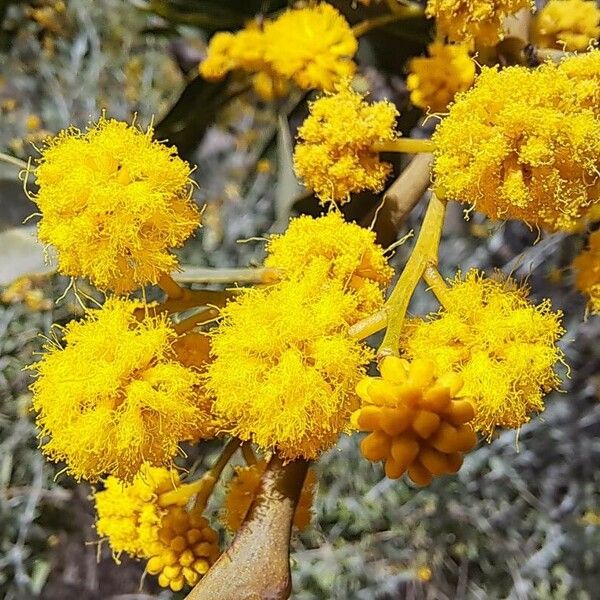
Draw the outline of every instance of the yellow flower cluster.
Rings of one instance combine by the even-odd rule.
[[[397,479],[407,472],[412,481],[420,486],[428,485],[434,475],[452,474],[458,471],[462,463],[462,453],[469,451],[476,445],[477,439],[473,429],[468,423],[473,419],[475,412],[470,400],[458,397],[462,384],[460,376],[451,372],[436,378],[435,363],[419,358],[411,363],[399,358],[390,356],[384,359],[380,366],[381,377],[366,377],[357,385],[357,391],[363,401],[362,407],[353,414],[353,422],[360,430],[370,432],[361,442],[361,452],[365,458],[374,462],[385,461],[385,473],[389,478]]]
[[[246,289],[222,310],[222,320],[212,335],[212,361],[206,369],[206,389],[213,400],[213,410],[217,417],[230,424],[230,432],[244,440],[251,440],[265,450],[274,450],[287,461],[301,457],[312,459],[333,445],[346,425],[357,400],[353,389],[373,354],[349,335],[349,325],[383,306],[383,288],[392,274],[373,235],[333,214],[315,219],[305,217],[292,221],[287,234],[269,240],[266,263],[281,272],[282,278],[270,287]]]
[[[534,70],[521,67],[510,67],[500,71],[495,68],[484,68],[472,89],[459,95],[450,109],[449,115],[439,126],[433,138],[436,145],[434,170],[438,191],[444,197],[472,204],[476,209],[495,219],[515,218],[551,230],[571,230],[600,198],[600,175],[598,169],[600,154],[600,110],[592,102],[598,97],[599,59],[597,50],[592,57],[577,56],[559,65],[545,64]]]
[[[264,459],[253,465],[236,467],[233,477],[228,485],[222,518],[224,524],[230,532],[236,532],[240,527],[245,519],[258,490],[260,480],[266,468],[267,464]],[[298,530],[303,530],[309,525],[312,517],[312,508],[317,484],[315,470],[309,468],[294,515],[293,524]]]
[[[537,45],[543,48],[555,48],[568,51],[584,51],[597,41],[600,36],[600,9],[595,0],[550,0],[534,18],[532,29],[532,41]]]
[[[209,418],[198,401],[199,374],[175,360],[171,346],[177,335],[164,316],[148,316],[138,321],[135,313],[144,306],[142,302],[111,297],[100,309],[90,310],[82,321],[71,321],[64,329],[64,347],[57,343],[48,343],[41,360],[31,366],[39,375],[32,385],[33,401],[44,452],[52,461],[66,461],[68,472],[78,479],[84,478],[94,481],[104,474],[111,474],[126,480],[136,475],[144,461],[157,465],[168,464],[176,454],[181,441],[198,438]]]
[[[191,198],[190,166],[176,156],[175,150],[152,140],[152,128],[145,132],[121,122],[102,118],[86,132],[73,129],[65,130],[45,144],[35,174],[39,190],[35,198],[42,216],[38,227],[40,241],[57,247],[60,272],[66,275],[87,277],[99,288],[124,293],[157,281],[160,276],[177,268],[177,259],[168,249],[182,245],[199,224],[199,213]]]
[[[306,216],[293,219],[284,235],[273,236],[268,240],[265,266],[281,270],[286,278],[291,279],[301,278],[304,272],[308,269],[321,271],[326,279],[338,281],[356,296],[358,302],[354,314],[345,316],[348,322],[352,323],[371,314],[380,308],[383,302],[383,294],[393,275],[393,269],[388,265],[382,248],[375,243],[375,233],[352,223],[345,222],[342,215],[338,211],[333,211],[317,219]]]
[[[473,400],[477,412],[471,425],[489,438],[496,426],[516,428],[529,421],[530,413],[542,411],[544,407],[543,396],[558,387],[560,381],[553,369],[557,361],[562,361],[563,355],[556,343],[564,332],[560,323],[561,312],[552,312],[548,300],[534,307],[526,298],[527,289],[517,287],[510,281],[503,283],[486,278],[474,269],[463,278],[458,277],[444,293],[442,310],[424,319],[413,319],[406,324],[400,347],[409,360],[431,359],[441,372],[455,371],[464,381],[462,393]]]
[[[462,42],[473,40],[483,45],[493,45],[504,37],[503,28],[504,19],[524,8],[534,8],[533,0],[428,0],[426,11],[427,17],[435,17],[439,34],[447,38],[452,42]]]
[[[470,55],[470,48],[468,44],[445,44],[437,40],[428,46],[429,57],[416,57],[410,61],[407,86],[410,91],[411,102],[416,106],[432,112],[444,112],[452,101],[457,93],[468,89],[474,82],[476,71],[475,62]]]
[[[240,69],[254,74],[254,87],[261,97],[268,99],[284,94],[287,89],[287,83],[292,81],[302,89],[332,90],[337,82],[353,74],[356,67],[352,59],[358,48],[358,43],[347,21],[334,7],[326,3],[319,3],[313,6],[287,10],[274,20],[267,20],[260,26],[254,21],[237,33],[221,32],[214,35],[210,42],[206,59],[199,66],[200,74],[207,79],[218,80],[231,71]]]
[[[380,160],[376,144],[396,139],[395,123],[398,113],[394,105],[387,101],[382,101],[368,104],[360,94],[352,90],[347,81],[334,93],[325,95],[310,104],[310,113],[298,131],[298,141],[294,154],[295,173],[312,189],[322,202],[335,201],[341,203],[347,202],[351,193],[366,190],[377,192],[382,190],[385,181],[392,169],[391,165]]]
[[[149,467],[146,463],[130,484],[110,476],[104,483],[105,489],[94,494],[97,514],[96,530],[100,536],[107,538],[116,559],[124,552],[134,557],[148,560],[146,572],[158,576],[159,585],[179,592],[185,585],[194,586],[219,556],[218,536],[200,512],[200,508],[184,509],[192,494],[198,490],[196,484],[182,485],[178,473],[167,469]],[[175,499],[168,498],[175,493]]]
[[[575,260],[573,265],[576,272],[576,284],[578,289],[588,296],[590,309],[593,314],[600,314],[600,231],[596,231],[590,235],[589,242],[589,248],[578,256]]]

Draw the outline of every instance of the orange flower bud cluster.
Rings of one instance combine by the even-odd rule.
[[[472,449],[477,443],[476,435],[469,423],[475,416],[474,406],[468,399],[457,397],[462,385],[462,378],[455,373],[448,373],[436,379],[434,363],[426,360],[416,360],[411,363],[400,358],[389,356],[384,359],[380,366],[381,377],[367,377],[360,381],[356,391],[363,401],[363,406],[353,414],[352,422],[359,430],[371,432],[361,442],[361,454],[372,462],[385,461],[385,472],[388,478],[399,479],[406,471],[413,482],[421,486],[429,485],[433,476],[456,473],[462,464],[464,453]]]

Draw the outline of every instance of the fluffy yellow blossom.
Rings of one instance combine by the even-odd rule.
[[[527,301],[526,288],[519,288],[510,281],[503,283],[485,277],[473,269],[462,280],[459,276],[444,293],[444,308],[425,319],[415,319],[408,322],[401,341],[401,349],[408,359],[431,359],[441,372],[456,371],[465,382],[461,392],[475,402],[476,414],[472,423],[475,429],[490,437],[496,426],[516,428],[527,422],[532,412],[541,412],[544,407],[544,396],[559,386],[560,380],[554,370],[555,362],[563,360],[563,353],[557,346],[557,342],[564,331],[560,325],[561,312],[553,312],[547,300],[536,306]]]
[[[227,494],[222,515],[223,524],[232,532],[236,532],[240,527],[246,516],[256,495],[261,478],[268,464],[264,459],[253,465],[236,467],[233,477],[227,486]],[[312,509],[317,481],[314,469],[309,468],[294,515],[293,524],[299,530],[305,529],[310,523],[312,516]]]
[[[97,514],[96,529],[100,537],[107,538],[114,555],[118,557],[123,552],[138,558],[147,557],[149,547],[158,540],[158,532],[166,509],[159,505],[159,498],[162,494],[172,491],[180,485],[180,478],[176,471],[159,467],[149,467],[146,463],[129,485],[112,475],[104,481],[104,489],[95,493],[94,498]]]
[[[595,49],[588,52],[565,58],[560,64],[560,70],[566,74],[569,78],[577,82],[577,90],[583,106],[587,109],[593,110],[598,118],[600,118],[600,49]]]
[[[336,83],[354,73],[356,66],[352,59],[358,48],[358,43],[349,25],[340,12],[328,3],[320,3],[313,6],[288,9],[275,19],[266,21],[261,25],[253,21],[238,33],[220,32],[214,35],[209,44],[206,58],[199,66],[200,74],[208,80],[222,79],[227,73],[239,69],[254,74],[254,88],[262,98],[266,100],[286,94],[289,81],[304,89],[333,90]]]
[[[0,300],[5,303],[12,304],[22,302],[31,310],[36,312],[41,311],[51,310],[53,306],[52,300],[45,297],[44,293],[41,287],[47,280],[45,276],[25,275],[14,280],[0,295]]]
[[[361,94],[353,91],[347,82],[334,93],[325,95],[310,104],[310,113],[298,131],[298,141],[294,154],[294,164],[296,173],[308,187],[312,188],[322,202],[333,201],[343,203],[348,201],[350,193],[368,190],[380,192],[392,169],[391,165],[380,160],[376,144],[396,139],[395,122],[398,113],[394,105],[387,101],[367,103]]]
[[[595,0],[549,0],[542,10],[538,12],[533,21],[532,34],[532,41],[537,45],[543,48],[555,48],[568,51],[585,51],[591,44],[596,43],[600,33],[600,10]]]
[[[251,440],[264,449],[276,450],[286,461],[301,457],[312,459],[333,445],[344,428],[355,405],[354,387],[372,354],[349,335],[345,316],[356,310],[357,299],[334,280],[324,287],[322,274],[310,268],[302,278],[286,280],[268,288],[244,290],[236,300],[229,303],[222,311],[222,320],[212,337],[213,362],[206,369],[206,389],[214,398],[213,411],[219,416],[233,424],[231,433],[245,440]]]
[[[152,128],[146,132],[122,122],[102,118],[85,132],[74,129],[65,130],[46,142],[35,174],[39,190],[35,198],[42,216],[38,229],[40,241],[57,247],[60,272],[66,275],[87,277],[99,288],[124,293],[157,281],[160,276],[177,268],[177,259],[168,249],[182,245],[199,224],[199,213],[191,198],[190,166],[176,156],[175,150],[152,140]]]
[[[589,242],[589,248],[578,256],[573,263],[576,273],[576,284],[578,289],[588,296],[589,300],[589,304],[592,314],[600,314],[600,231],[596,231],[590,235]]]
[[[362,407],[352,415],[352,421],[359,430],[371,432],[361,442],[361,452],[365,458],[374,462],[385,461],[385,473],[389,478],[397,479],[407,472],[411,480],[418,485],[428,485],[434,475],[453,474],[462,466],[462,454],[472,449],[477,443],[475,432],[469,423],[476,414],[470,399],[458,395],[462,386],[461,376],[450,371],[437,378],[435,363],[420,358],[410,363],[400,358],[389,356],[384,359],[380,366],[381,377],[366,377],[357,385],[357,392],[363,401]]]
[[[384,301],[383,293],[390,282],[393,272],[386,259],[382,248],[376,244],[374,233],[353,223],[346,222],[340,212],[331,212],[316,219],[309,216],[300,217],[292,220],[288,229],[283,235],[272,236],[268,241],[265,266],[280,270],[287,278],[297,278],[302,276],[306,269],[319,268],[328,278],[342,283],[348,290],[356,295],[359,302],[355,314],[348,317],[348,321],[352,322],[365,317],[379,309]]]
[[[449,115],[439,126],[433,138],[436,145],[434,170],[439,193],[447,198],[469,203],[493,219],[516,218],[537,226],[552,230],[573,228],[600,198],[600,177],[598,166],[600,155],[600,116],[590,100],[599,92],[593,88],[594,79],[586,76],[599,61],[592,63],[582,56],[570,59],[567,70],[562,65],[546,64],[534,70],[521,67],[510,67],[500,71],[495,68],[484,68],[472,89],[459,95],[450,109]],[[584,70],[577,71],[578,60],[583,60]]]
[[[437,41],[428,46],[429,57],[418,57],[411,60],[409,68],[410,72],[407,78],[407,86],[410,91],[411,102],[416,106],[432,112],[444,112],[457,93],[468,89],[474,82],[476,70],[474,60],[470,57],[468,44],[460,44],[450,45]]]
[[[149,559],[145,570],[150,574],[158,576],[158,582],[161,587],[168,588],[175,592],[182,590],[185,586],[194,586],[217,559],[220,553],[218,534],[210,526],[207,520],[196,507],[188,511],[182,506],[169,506],[166,513],[162,519],[157,541],[150,545],[147,552]]]
[[[504,19],[524,8],[534,8],[533,0],[428,0],[426,11],[427,16],[436,18],[438,32],[453,42],[461,42],[473,40],[483,45],[493,45],[504,37],[503,28]]]
[[[90,310],[82,321],[72,321],[64,329],[63,345],[48,342],[41,360],[32,366],[39,376],[32,385],[33,401],[44,452],[51,460],[67,462],[67,471],[77,478],[95,480],[106,473],[127,480],[136,474],[144,461],[157,465],[168,464],[177,452],[179,442],[197,437],[208,418],[197,402],[200,374],[175,360],[171,347],[176,335],[164,316],[147,317],[138,322],[134,313],[143,306],[139,301],[111,298],[100,309]]]

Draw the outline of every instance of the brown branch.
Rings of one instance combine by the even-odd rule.
[[[365,219],[365,223],[370,225],[374,221],[374,229],[377,233],[378,241],[382,246],[387,247],[395,241],[399,230],[404,221],[419,201],[430,184],[431,180],[431,168],[434,157],[430,154],[417,154],[384,194],[382,203],[378,209],[374,209]]]
[[[262,478],[259,490],[247,517],[229,549],[225,551],[205,576],[189,594],[185,600],[287,600],[291,592],[291,578],[289,560],[289,549],[292,520],[309,464],[307,461],[299,460],[284,465],[279,457],[273,456]]]

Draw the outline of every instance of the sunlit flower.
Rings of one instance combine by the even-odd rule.
[[[383,294],[393,275],[393,270],[388,264],[382,248],[375,243],[375,233],[353,223],[346,222],[340,213],[333,211],[316,219],[308,216],[292,219],[288,229],[283,235],[272,236],[267,245],[267,254],[265,266],[280,270],[286,278],[300,278],[307,268],[322,270],[326,278],[340,283],[356,296],[359,302],[355,314],[347,317],[349,322],[364,318],[382,307],[384,300]]]
[[[227,487],[226,497],[222,516],[223,522],[230,532],[236,532],[240,527],[246,516],[257,493],[261,477],[266,469],[267,463],[264,459],[253,465],[236,467],[234,474]],[[316,475],[314,470],[309,468],[294,515],[293,524],[297,529],[302,530],[308,526],[312,517],[312,506],[314,499],[316,484]]]
[[[174,358],[171,346],[177,335],[164,316],[148,317],[138,321],[134,313],[144,305],[138,301],[111,298],[100,309],[90,310],[82,321],[73,321],[66,325],[62,344],[48,342],[41,360],[32,366],[38,376],[33,385],[33,406],[36,411],[43,451],[51,460],[67,462],[67,471],[77,478],[95,480],[104,474],[112,474],[126,480],[134,476],[145,460],[154,465],[167,465],[176,454],[181,441],[198,438],[208,420],[198,401],[200,377],[197,371],[186,367]]]
[[[505,18],[516,13],[523,8],[534,8],[532,0],[428,0],[426,11],[427,16],[435,18],[439,34],[446,37],[452,42],[462,42],[470,40],[474,40],[483,45],[493,45],[504,37],[503,26]]]
[[[352,415],[353,424],[362,431],[370,432],[361,442],[361,452],[366,459],[376,462],[385,461],[385,474],[390,478],[397,479],[407,472],[411,480],[421,486],[428,485],[434,475],[452,474],[458,471],[463,461],[463,453],[472,449],[478,440],[470,423],[476,413],[469,397],[458,396],[462,386],[461,376],[449,371],[438,378],[435,363],[420,358],[411,363],[396,357],[387,356],[380,365],[381,377],[366,377],[357,385],[357,392],[363,401],[362,407]]]
[[[199,225],[199,213],[191,198],[190,166],[176,156],[176,150],[152,140],[152,128],[146,132],[122,122],[102,118],[85,132],[70,128],[47,141],[35,172],[39,190],[34,199],[42,215],[38,228],[40,241],[57,247],[59,271],[66,275],[88,277],[97,287],[123,293],[157,281],[161,275],[177,268],[177,258],[168,250],[181,245]]]
[[[573,228],[600,198],[600,175],[598,169],[600,154],[600,120],[597,107],[592,106],[591,100],[598,91],[592,87],[596,79],[586,78],[585,73],[592,71],[590,61],[583,56],[570,59],[568,69],[552,64],[545,64],[534,70],[521,67],[511,67],[501,70],[484,68],[472,89],[459,95],[450,109],[448,118],[441,122],[433,138],[436,145],[434,170],[438,192],[445,197],[468,203],[492,218],[499,219],[515,218],[551,230]],[[579,60],[584,60],[585,70],[578,72],[576,66]]]
[[[557,361],[563,361],[563,353],[556,344],[564,331],[560,325],[561,312],[552,312],[549,300],[535,306],[526,299],[527,290],[516,286],[510,280],[504,283],[487,278],[473,269],[463,278],[458,277],[444,293],[444,308],[424,319],[411,319],[406,325],[401,342],[401,349],[406,357],[412,360],[431,359],[442,373],[452,371],[459,373],[464,382],[462,393],[473,400],[477,412],[471,425],[489,438],[496,427],[517,428],[527,422],[531,414],[544,410],[544,398],[549,392],[558,388],[560,380],[554,369]]]
[[[322,202],[333,201],[341,203],[348,202],[350,193],[368,190],[380,192],[392,169],[391,164],[381,161],[376,144],[396,139],[395,122],[398,113],[394,105],[387,101],[368,103],[346,83],[338,88],[334,94],[326,94],[310,104],[310,113],[298,131],[298,141],[294,154],[295,173],[312,189]]]
[[[433,112],[444,112],[457,93],[468,89],[473,83],[476,71],[475,64],[469,53],[469,46],[465,44],[450,45],[437,41],[428,46],[429,56],[413,58],[410,62],[407,86],[411,93],[410,97],[413,104],[423,109]]]
[[[589,304],[592,314],[600,314],[600,231],[596,231],[590,235],[588,249],[580,254],[574,261],[573,266],[576,272],[576,282],[577,288],[589,298]]]
[[[543,48],[555,48],[568,51],[584,51],[592,44],[596,43],[600,33],[600,10],[595,0],[550,0],[535,16],[532,29],[532,42]]]

